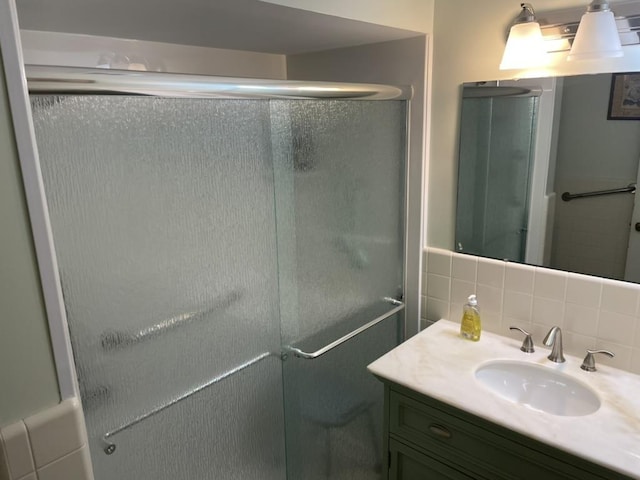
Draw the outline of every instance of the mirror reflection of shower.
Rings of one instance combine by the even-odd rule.
[[[615,108],[612,90],[614,77],[610,74],[465,84],[461,119],[456,247],[457,251],[609,278],[640,282],[640,237],[633,226],[640,221],[640,208],[635,205],[635,185],[638,180],[638,160],[640,156],[640,122],[611,119],[611,113]],[[522,106],[526,89],[538,92],[529,111]],[[528,122],[531,126],[530,137],[516,130]],[[526,151],[531,163],[526,168]]]

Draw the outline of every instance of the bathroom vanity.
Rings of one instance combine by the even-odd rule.
[[[547,359],[550,350],[537,345],[534,353],[522,353],[519,341],[485,332],[478,343],[462,340],[458,335],[459,325],[445,320],[441,320],[371,364],[368,369],[385,384],[385,415],[384,444],[389,456],[388,478],[395,480],[452,479],[501,479],[536,480],[573,479],[580,480],[640,478],[640,377],[617,369],[598,365],[596,373],[580,370],[582,360],[568,355],[566,363],[556,364]],[[480,381],[478,372],[489,366],[504,364],[518,368],[538,370],[562,387],[553,393],[541,391],[545,404],[540,405],[525,392],[517,398],[508,398]],[[504,379],[503,384],[517,384],[517,374]],[[582,394],[591,392],[595,395],[583,402]]]

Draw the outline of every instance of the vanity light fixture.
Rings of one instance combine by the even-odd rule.
[[[581,18],[576,35],[569,54],[567,60],[571,61],[578,60],[589,60],[605,58],[619,57],[623,56],[623,52],[619,33],[615,18],[610,8],[607,0],[593,0],[590,4],[586,12]]]
[[[548,57],[539,23],[537,22],[532,5],[528,3],[521,3],[522,10],[512,23],[508,36],[507,42],[499,69],[503,70],[531,68],[545,65],[548,61]]]

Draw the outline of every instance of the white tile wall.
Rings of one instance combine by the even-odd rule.
[[[0,480],[93,480],[85,426],[80,404],[77,399],[68,399],[53,407],[0,429]]]
[[[542,339],[552,325],[562,327],[565,351],[581,358],[587,348],[609,349],[616,354],[615,358],[600,356],[597,361],[640,374],[640,285],[478,257],[428,247],[425,251],[423,291],[423,323],[427,325],[441,318],[457,321],[461,317],[462,307],[468,295],[475,293],[478,298],[484,330],[520,339],[521,333],[508,331],[513,324],[532,332],[536,347],[543,348]]]

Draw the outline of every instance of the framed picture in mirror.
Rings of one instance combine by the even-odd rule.
[[[610,98],[607,119],[612,120],[640,120],[640,73],[612,73]]]

